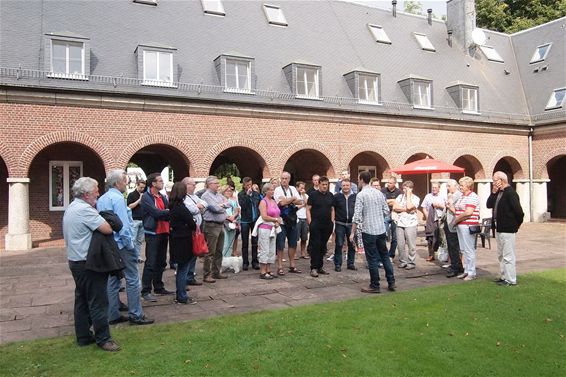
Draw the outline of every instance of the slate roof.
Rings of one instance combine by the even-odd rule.
[[[471,120],[529,123],[531,115],[545,112],[544,108],[553,89],[566,86],[564,49],[566,45],[564,27],[566,17],[512,36],[487,30],[488,45],[495,47],[506,62],[491,62],[478,50],[471,56],[466,49],[456,43],[448,44],[445,22],[434,20],[430,26],[425,17],[398,12],[396,18],[387,10],[341,1],[268,1],[282,8],[289,27],[268,25],[261,1],[223,1],[226,17],[204,14],[200,1],[180,1],[160,0],[156,7],[125,0],[67,1],[2,0],[0,20],[0,67],[11,68],[0,71],[0,85],[25,85],[99,91],[199,98],[204,99],[276,104],[370,112],[385,112],[393,106],[397,112],[420,116],[423,110],[413,110],[397,82],[412,75],[433,79],[433,111],[426,111],[426,116],[463,117],[446,89],[455,82],[465,82],[479,87],[481,116],[468,116]],[[91,79],[87,81],[47,79],[40,74],[21,77],[17,81],[12,77],[13,67],[36,71],[44,71],[44,35],[63,30],[89,38]],[[165,89],[139,86],[136,47],[148,41],[176,48],[174,59],[177,75],[175,81],[192,84]],[[256,96],[223,93],[213,61],[217,57],[235,51],[255,59]],[[322,94],[324,101],[295,100],[282,68],[291,62],[307,61],[321,67]],[[380,73],[383,107],[357,104],[343,75],[351,71],[354,66]],[[554,42],[548,60],[543,62],[553,68],[534,76],[529,62],[535,47],[546,41]],[[368,23],[382,26],[391,40],[391,45],[376,42],[368,29]],[[436,53],[422,50],[414,37],[413,32],[426,34],[436,49]]]

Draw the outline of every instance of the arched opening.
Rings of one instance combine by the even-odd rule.
[[[252,178],[254,182],[259,184],[264,177],[269,178],[263,174],[268,174],[266,163],[262,156],[252,149],[245,147],[232,147],[223,151],[216,157],[211,166],[209,174],[223,177],[231,170],[233,171],[232,175],[236,172],[238,177],[242,178],[247,176]]]
[[[372,175],[372,177],[376,177],[382,179],[386,170],[390,168],[386,161],[382,156],[375,152],[369,151],[365,151],[360,153],[359,153],[350,161],[349,166],[350,174],[353,181],[357,183],[358,176],[360,172],[365,170],[369,171]]]
[[[503,171],[508,177],[509,183],[515,190],[516,186],[514,179],[523,177],[522,169],[519,163],[514,157],[507,156],[500,159],[495,166],[492,174],[498,171]]]
[[[309,149],[305,149],[296,152],[288,159],[283,169],[291,174],[291,184],[295,184],[296,181],[303,181],[307,183],[307,188],[312,187],[312,176],[316,174],[333,178],[335,173],[330,161],[326,156],[317,150]]]
[[[169,177],[164,177],[164,181],[178,181],[189,175],[190,171],[190,164],[188,158],[176,148],[165,144],[152,144],[154,145],[149,145],[139,150],[130,158],[129,165],[131,166],[135,165],[143,170],[146,176],[155,172],[161,172],[168,166],[170,170]]]
[[[547,190],[548,196],[548,210],[551,214],[551,218],[555,218],[566,219],[566,192],[563,187],[566,187],[566,174],[563,173],[566,171],[566,155],[561,155],[553,158],[546,165],[550,182],[548,182]]]
[[[461,178],[465,176],[470,177],[474,179],[480,179],[485,178],[485,173],[483,168],[480,162],[476,157],[469,155],[464,155],[459,157],[454,161],[453,165],[461,167],[465,169],[464,173],[451,173],[449,177],[457,181]],[[477,182],[474,186],[474,191],[477,192]]]
[[[40,151],[34,158],[30,166],[28,175],[30,179],[29,194],[30,209],[30,227],[34,247],[48,245],[50,241],[62,239],[62,228],[61,224],[64,211],[72,199],[71,188],[76,179],[86,176],[96,179],[99,183],[99,188],[101,195],[104,191],[105,170],[103,162],[98,154],[91,149],[81,144],[70,142],[63,142],[51,145]]]
[[[8,170],[4,160],[0,157],[0,249],[3,249],[5,244],[5,236],[8,230],[8,209],[9,191],[9,187],[7,182],[8,174]]]
[[[421,202],[429,191],[430,182],[431,176],[430,174],[402,174],[402,180],[405,181],[411,180],[414,184],[413,192],[420,198]],[[408,158],[405,162],[405,164],[424,159],[428,156],[429,158],[433,158],[433,156],[430,156],[425,153],[417,153]]]

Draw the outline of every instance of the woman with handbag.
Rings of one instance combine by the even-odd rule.
[[[175,302],[182,304],[197,304],[187,294],[186,288],[188,271],[190,262],[193,256],[193,243],[192,241],[193,233],[196,229],[196,224],[191,213],[184,204],[184,200],[187,194],[187,190],[186,185],[181,182],[177,182],[173,186],[169,196],[170,222],[170,253],[172,262],[177,264],[176,277],[176,297]]]
[[[460,188],[462,194],[454,205],[455,213],[454,224],[457,224],[457,231],[460,250],[464,258],[464,272],[456,277],[469,281],[476,279],[476,269],[475,265],[476,259],[476,234],[481,231],[479,220],[480,215],[480,201],[478,195],[472,191],[473,189],[474,181],[471,177],[465,176],[459,180]]]
[[[270,182],[263,185],[262,191],[264,196],[259,205],[260,219],[256,225],[257,229],[258,245],[258,259],[260,266],[260,279],[271,280],[277,276],[270,271],[271,264],[275,262],[276,256],[276,229],[282,222],[280,215],[280,210],[277,204],[273,198],[274,188]]]

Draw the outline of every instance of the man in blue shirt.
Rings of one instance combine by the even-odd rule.
[[[127,206],[123,194],[126,190],[128,179],[125,171],[117,169],[110,172],[106,180],[108,191],[100,197],[97,203],[97,209],[100,211],[113,211],[120,219],[123,225],[122,229],[118,232],[114,232],[114,238],[118,246],[120,254],[124,262],[125,266],[124,270],[128,303],[128,318],[121,316],[119,312],[119,296],[120,280],[115,276],[108,277],[108,297],[109,305],[108,312],[109,324],[115,324],[128,321],[132,324],[141,325],[150,324],[155,322],[145,317],[141,304],[140,293],[140,283],[137,263],[138,255],[134,246],[134,237],[132,227],[131,211]]]

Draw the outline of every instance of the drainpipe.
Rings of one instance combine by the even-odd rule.
[[[397,12],[396,8],[397,4],[397,0],[392,0],[392,13],[393,17],[396,17],[397,13],[396,10]]]
[[[533,195],[534,190],[533,183],[533,150],[532,146],[533,140],[533,135],[534,131],[533,127],[530,127],[528,137],[528,147],[529,169],[529,206],[530,222],[534,222]]]

